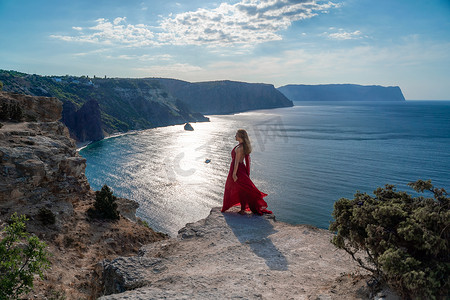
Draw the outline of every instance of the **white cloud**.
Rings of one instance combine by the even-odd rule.
[[[104,56],[109,59],[129,60],[146,62],[159,61],[169,61],[173,60],[173,59],[172,55],[167,54],[153,55],[143,54],[145,55],[132,55],[123,54],[115,56],[111,55]]]
[[[324,35],[325,35],[331,39],[340,40],[347,40],[360,39],[364,37],[362,34],[362,32],[358,30],[356,30],[352,32],[345,31],[344,29],[340,29],[336,32],[332,33],[325,32]],[[336,28],[332,27],[331,26],[330,30],[334,30]]]
[[[72,27],[78,32],[73,35],[52,35],[51,37],[67,41],[71,41],[121,45],[132,47],[163,45],[193,45],[250,47],[256,44],[270,41],[281,40],[280,31],[287,29],[295,21],[311,18],[332,8],[340,6],[332,2],[322,3],[312,0],[242,0],[235,4],[222,3],[214,9],[199,9],[195,11],[190,11],[168,16],[162,19],[156,32],[151,31],[149,26],[142,24],[133,25],[127,23],[126,17],[117,17],[112,22],[103,18],[96,20],[97,25],[85,28],[79,27]]]
[[[339,5],[329,2],[321,5],[314,1],[268,0],[244,0],[233,5],[225,3],[220,4],[217,8],[209,10],[205,9],[181,13],[165,19],[161,23],[162,32],[158,35],[161,42],[180,45],[238,45],[251,46],[258,43],[283,39],[278,32],[289,27],[295,21],[311,18],[322,12]]]
[[[113,25],[118,25],[123,22],[126,22],[126,17],[118,17],[116,18],[115,18],[113,22],[115,24]]]
[[[52,38],[60,39],[65,41],[78,42],[82,42],[113,45],[111,44],[117,44],[132,47],[136,47],[152,45],[157,45],[158,43],[154,40],[155,35],[149,28],[149,26],[142,24],[130,25],[132,24],[127,24],[125,17],[118,17],[111,22],[107,19],[101,18],[96,20],[97,25],[85,28],[77,27],[72,27],[81,32],[80,34],[72,36],[64,35],[51,35]],[[81,33],[82,30],[85,33]]]

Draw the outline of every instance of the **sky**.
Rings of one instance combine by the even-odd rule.
[[[0,69],[12,70],[39,75],[82,75],[108,77],[169,77],[193,82],[217,80],[231,80],[272,84],[277,87],[289,84],[311,84],[350,83],[366,85],[400,86],[407,100],[450,100],[450,0],[333,0],[329,1],[279,0],[245,0],[225,1],[195,0],[181,1],[129,0],[125,1],[113,0],[58,0],[0,0]]]

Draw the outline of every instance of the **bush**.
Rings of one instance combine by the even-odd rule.
[[[9,120],[10,116],[10,108],[8,103],[4,102],[3,102],[0,107],[0,120]]]
[[[19,122],[23,119],[23,113],[22,109],[19,104],[16,103],[10,104],[3,102],[0,108],[0,120],[4,120],[8,121],[9,120]]]
[[[14,121],[18,122],[22,121],[23,116],[23,112],[22,109],[19,104],[13,104],[11,108],[11,113],[10,117],[12,121]]]
[[[96,200],[94,204],[94,208],[90,208],[88,211],[88,215],[93,218],[100,218],[105,219],[116,220],[120,218],[119,213],[117,210],[117,203],[115,203],[117,197],[113,195],[113,193],[107,185],[104,185],[100,191],[96,191]]]
[[[18,216],[15,212],[11,217],[10,224],[3,229],[3,237],[0,243],[0,299],[18,299],[21,294],[26,293],[32,290],[34,275],[38,275],[42,280],[43,276],[43,271],[50,267],[50,263],[48,259],[49,253],[45,250],[46,244],[40,241],[37,237],[26,232],[26,227],[25,223],[28,219],[24,216]]]
[[[433,194],[433,198],[426,198],[422,196],[413,197],[405,192],[399,191],[392,185],[387,185],[374,191],[375,197],[357,192],[352,200],[342,198],[334,204],[333,216],[335,220],[330,226],[330,230],[337,232],[331,243],[345,250],[358,262],[360,266],[369,271],[380,281],[386,283],[393,288],[404,298],[434,299],[448,297],[450,282],[450,257],[449,252],[450,228],[450,215],[448,195],[444,189],[434,188],[430,181],[419,181],[407,184],[420,194],[427,190]]]
[[[50,210],[44,207],[41,207],[38,212],[38,216],[39,220],[44,224],[42,225],[51,225],[55,224],[56,220],[54,213]]]

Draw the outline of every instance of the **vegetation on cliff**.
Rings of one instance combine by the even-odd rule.
[[[4,121],[8,121],[19,122],[22,120],[23,116],[23,112],[19,104],[11,104],[4,102],[2,102],[0,108],[0,120]]]
[[[239,82],[226,80],[220,81],[213,81],[192,83],[180,80],[159,78],[159,82],[168,89],[170,93],[188,105],[192,110],[207,114],[225,114],[257,109],[264,109],[293,106],[293,102],[288,99],[271,84],[253,83]]]
[[[105,219],[116,220],[120,218],[119,213],[117,209],[118,206],[116,202],[117,198],[113,194],[113,193],[107,185],[104,185],[100,191],[96,191],[96,199],[94,204],[94,208],[90,208],[87,212],[90,217],[95,218],[101,218]]]
[[[45,249],[47,245],[37,237],[29,234],[26,230],[26,226],[25,222],[29,220],[23,215],[19,216],[15,213],[11,216],[9,224],[3,230],[3,236],[0,242],[0,299],[18,299],[21,295],[30,291],[33,287],[34,276],[37,275],[43,280],[43,272],[50,267],[49,254]]]
[[[402,191],[397,191],[393,185],[387,185],[374,191],[374,197],[364,193],[356,193],[353,200],[343,198],[335,203],[333,215],[335,220],[329,228],[337,233],[332,240],[333,244],[346,251],[365,269],[371,272],[379,280],[387,283],[398,291],[405,299],[412,298],[434,299],[448,296],[450,284],[450,255],[449,251],[450,231],[450,199],[444,189],[434,188],[430,181],[419,181],[407,184],[420,194],[427,190],[433,194],[433,198],[426,198],[422,196],[414,197]]]
[[[12,71],[0,70],[0,79],[4,84],[4,91],[37,96],[55,97],[64,102],[63,121],[69,129],[73,137],[80,141],[87,140],[97,140],[103,138],[103,132],[109,133],[122,132],[130,130],[151,128],[153,127],[180,124],[187,122],[208,121],[203,115],[191,112],[187,107],[182,105],[162,87],[157,80],[149,79],[92,78],[85,76],[78,77],[72,76],[45,76],[33,75]],[[83,105],[91,105],[88,109],[83,109]],[[95,107],[98,102],[98,110],[89,109]]]

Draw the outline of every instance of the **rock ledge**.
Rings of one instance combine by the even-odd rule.
[[[369,295],[364,279],[366,277],[346,253],[335,248],[330,242],[332,236],[331,232],[306,225],[295,226],[275,221],[274,216],[239,215],[235,210],[221,214],[220,208],[213,208],[208,217],[195,223],[188,224],[179,231],[178,237],[144,246],[136,257],[122,257],[103,263],[105,289],[106,293],[120,293],[101,297],[103,299],[243,299],[367,299]]]

